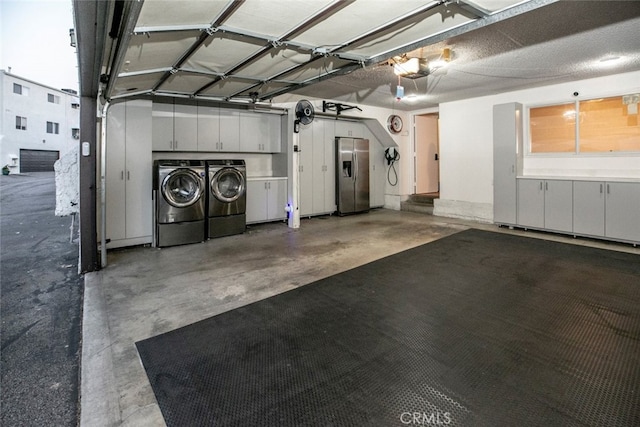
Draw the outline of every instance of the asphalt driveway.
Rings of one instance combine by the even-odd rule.
[[[55,189],[54,172],[19,175],[0,176],[0,202],[1,360],[1,391],[0,426],[76,426],[78,422],[79,351],[80,347],[83,280],[77,271],[78,256],[77,227],[74,231],[75,243],[69,242],[71,217],[55,217]]]

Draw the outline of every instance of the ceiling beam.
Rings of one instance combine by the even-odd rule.
[[[555,2],[558,0],[531,0],[531,1],[479,19],[433,36],[427,37],[421,40],[384,53],[375,57],[369,58],[364,65],[369,66],[377,64],[388,60],[392,57],[398,55],[445,40],[450,38],[521,14],[547,5]],[[333,77],[350,73],[357,69],[361,68],[363,64],[350,64],[326,74],[318,76],[301,83],[266,94],[259,99],[266,100],[311,85],[329,77]],[[361,36],[344,45],[340,48],[344,47],[349,44],[353,44],[375,34],[371,32],[366,35]],[[390,29],[394,24],[389,23],[378,29],[378,31],[384,31]],[[420,13],[415,12],[410,14],[412,18],[427,11],[423,9]],[[436,6],[431,5],[430,9],[444,4],[439,2]]]
[[[209,31],[206,30],[201,32],[197,40],[192,45],[173,65],[172,70],[166,72],[152,88],[152,92],[154,92],[165,83],[168,78],[186,62],[188,58],[200,48],[209,37],[210,35]],[[223,23],[243,4],[245,0],[239,0],[228,3],[226,7],[212,23],[211,26],[213,28],[217,27]]]
[[[265,55],[276,46],[280,43],[284,44],[290,38],[294,37],[310,28],[317,23],[325,19],[354,2],[356,0],[337,0],[317,13],[306,21],[302,23],[281,37],[279,41],[273,41],[249,57],[226,72],[227,76],[241,69]],[[221,77],[209,83],[198,90],[194,94],[195,97],[200,94],[217,83],[224,77]]]

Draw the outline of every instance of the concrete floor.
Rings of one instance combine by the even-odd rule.
[[[302,220],[301,229],[291,230],[283,222],[250,226],[245,234],[211,240],[205,243],[161,249],[151,248],[136,248],[109,252],[107,268],[85,276],[81,398],[81,426],[163,426],[164,422],[136,350],[135,342],[286,291],[387,256],[446,236],[471,227],[606,248],[640,254],[640,249],[629,246],[538,233],[498,229],[495,225],[380,209],[364,214],[342,217],[322,217]]]

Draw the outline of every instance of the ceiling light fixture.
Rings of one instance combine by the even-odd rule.
[[[392,58],[395,76],[403,77],[413,79],[424,77],[428,75],[436,70],[445,66],[451,61],[451,48],[445,48],[437,59],[431,60],[431,61],[426,58],[414,57],[407,57],[407,54],[397,57]]]

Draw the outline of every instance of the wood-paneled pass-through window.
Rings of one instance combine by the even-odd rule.
[[[640,152],[640,117],[637,100],[633,95],[579,101],[558,105],[530,108],[529,112],[530,126],[530,145],[531,153],[567,153],[620,152]]]

